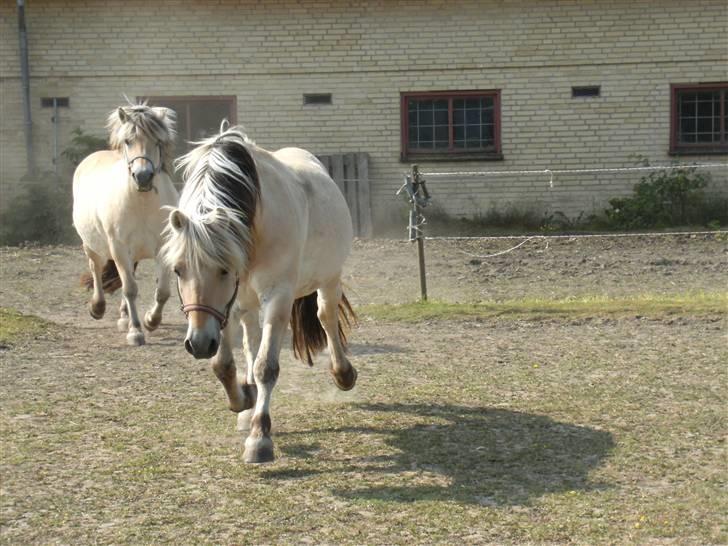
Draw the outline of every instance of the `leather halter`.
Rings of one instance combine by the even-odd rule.
[[[162,148],[161,144],[158,144],[160,162],[159,165],[155,165],[154,161],[146,155],[139,155],[129,159],[127,151],[127,146],[125,143],[123,147],[124,158],[127,163],[128,172],[133,178],[132,165],[137,159],[143,159],[149,162],[152,166],[154,175],[157,175],[162,169]],[[147,188],[142,188],[137,183],[137,191],[142,192],[148,192],[155,188],[153,183]]]
[[[179,279],[177,279],[177,289],[179,298],[181,305],[180,309],[185,314],[186,318],[189,318],[189,313],[193,311],[201,311],[213,316],[220,324],[220,329],[223,330],[227,325],[232,307],[234,304],[237,296],[239,285],[239,277],[236,276],[235,288],[232,296],[229,302],[226,304],[224,314],[213,307],[198,303],[184,304],[179,287]]]

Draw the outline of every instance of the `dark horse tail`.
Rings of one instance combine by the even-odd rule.
[[[312,356],[322,350],[326,345],[326,335],[317,315],[318,310],[317,293],[314,292],[306,296],[296,299],[293,305],[290,323],[292,334],[292,341],[294,356],[301,360],[306,360],[310,366],[314,366]],[[338,324],[339,336],[345,351],[347,347],[346,333],[356,321],[356,316],[346,296],[343,293],[338,306]]]
[[[112,293],[122,287],[122,282],[116,264],[113,260],[108,260],[104,266],[102,272],[102,288],[105,293]],[[81,285],[85,287],[88,290],[93,290],[94,286],[93,276],[87,272],[81,276]],[[136,271],[137,263],[134,263],[134,271]]]

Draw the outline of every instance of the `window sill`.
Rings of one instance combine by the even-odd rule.
[[[423,161],[444,162],[475,161],[500,161],[505,158],[502,153],[485,152],[441,153],[401,153],[400,158],[400,162],[409,162]]]
[[[668,155],[672,156],[693,155],[728,155],[728,148],[704,147],[706,148],[674,148],[669,150]]]

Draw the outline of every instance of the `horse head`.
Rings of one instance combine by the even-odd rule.
[[[161,171],[170,168],[175,136],[175,111],[160,107],[150,107],[145,104],[133,104],[128,106],[121,106],[110,114],[108,122],[111,147],[123,155],[130,176],[139,192],[146,192],[154,189],[154,177]]]

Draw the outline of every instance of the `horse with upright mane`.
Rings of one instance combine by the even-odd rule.
[[[89,262],[90,273],[82,277],[82,282],[94,292],[88,308],[93,319],[102,319],[106,307],[104,293],[122,288],[123,295],[118,323],[119,331],[127,331],[127,344],[143,345],[145,341],[136,305],[138,289],[134,274],[138,261],[149,258],[157,260],[157,282],[154,307],[145,315],[144,326],[151,331],[160,324],[164,305],[169,296],[170,271],[157,258],[161,242],[161,233],[169,213],[162,208],[177,205],[178,194],[172,182],[174,145],[176,133],[174,111],[164,108],[153,108],[143,104],[128,104],[111,112],[107,121],[110,149],[96,152],[85,158],[75,170],[73,182],[73,220]]]
[[[334,382],[342,391],[353,388],[358,374],[346,356],[345,329],[355,317],[341,287],[342,266],[351,249],[352,223],[345,199],[320,162],[308,151],[288,147],[272,153],[255,145],[239,128],[223,128],[220,134],[204,141],[180,160],[185,181],[178,208],[171,211],[162,250],[163,259],[177,274],[179,294],[189,323],[184,346],[196,358],[211,358],[212,369],[225,388],[231,411],[242,412],[240,422],[249,419],[250,433],[245,442],[244,460],[255,464],[274,460],[269,402],[279,374],[279,354],[289,321],[292,329],[294,354],[312,365],[312,355],[328,345]],[[237,318],[243,329],[243,345],[248,372],[238,380],[233,351]],[[235,319],[228,326],[231,310]]]

